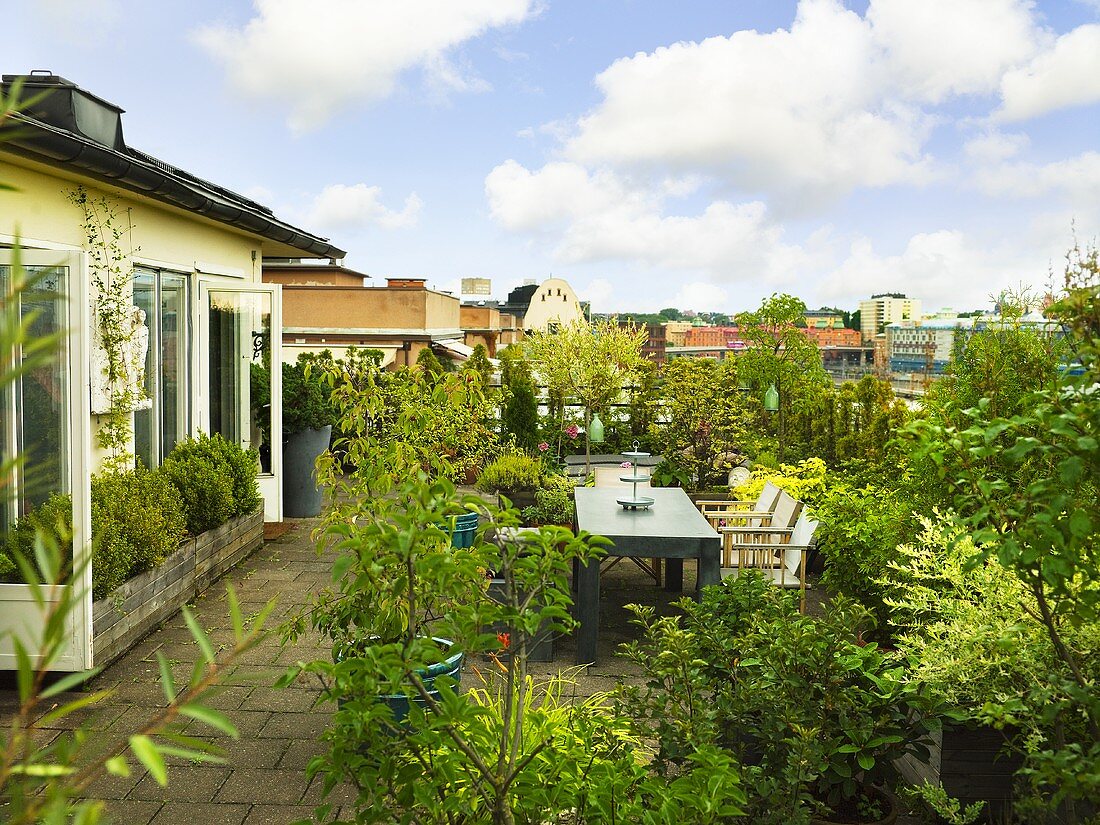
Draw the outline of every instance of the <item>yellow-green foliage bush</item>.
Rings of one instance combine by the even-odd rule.
[[[488,492],[506,492],[534,491],[541,486],[543,470],[542,462],[524,453],[507,453],[498,457],[485,467],[477,482],[478,489]]]
[[[912,679],[928,686],[935,694],[978,719],[986,703],[1017,703],[1031,686],[1043,682],[1058,669],[1057,656],[1039,616],[1034,596],[1015,575],[1001,567],[994,556],[975,564],[979,551],[964,529],[938,513],[934,518],[921,518],[922,530],[916,541],[898,546],[896,561],[890,562],[880,579],[894,624],[901,630],[895,644],[909,662]],[[1076,629],[1067,624],[1063,629],[1067,643],[1080,652],[1093,680],[1100,677],[1100,624],[1084,623]]]
[[[782,464],[778,469],[764,467],[753,470],[749,480],[731,490],[733,495],[737,499],[756,500],[766,483],[770,481],[793,497],[807,504],[812,504],[826,492],[828,468],[823,460],[815,457],[799,462],[795,465]]]

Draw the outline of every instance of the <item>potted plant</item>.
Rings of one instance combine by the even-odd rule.
[[[568,476],[558,473],[552,473],[544,476],[541,487],[534,492],[534,505],[524,508],[522,512],[524,520],[531,525],[551,525],[571,527],[575,524],[575,510],[574,491],[577,483]]]
[[[284,515],[292,517],[309,517],[319,515],[321,507],[321,490],[315,474],[315,461],[329,446],[334,418],[334,413],[329,397],[331,390],[323,380],[319,364],[307,354],[302,353],[294,364],[284,364],[282,382],[284,445],[283,456],[283,500]]]
[[[946,516],[921,519],[922,530],[915,541],[898,547],[898,558],[881,584],[899,630],[897,644],[913,675],[943,700],[947,708],[942,737],[940,780],[945,792],[965,804],[986,800],[990,816],[1003,816],[1019,796],[1016,775],[1025,761],[1018,739],[1050,735],[1044,728],[1044,708],[1027,701],[1033,686],[1058,671],[1057,655],[1042,626],[1033,596],[1019,579],[1007,572],[994,558],[983,564],[972,564],[979,551],[965,529]],[[1074,649],[1094,649],[1098,639],[1095,626],[1064,629]],[[1100,663],[1088,662],[1088,678],[1100,679]],[[1016,724],[1005,727],[1003,710],[1008,709]]]
[[[483,469],[476,488],[485,492],[489,492],[508,499],[512,506],[521,511],[535,505],[535,492],[542,486],[543,465],[540,460],[522,452],[513,452],[500,455]]]

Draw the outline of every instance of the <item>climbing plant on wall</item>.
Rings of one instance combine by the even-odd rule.
[[[137,249],[124,250],[124,240],[132,227],[123,228],[117,211],[103,195],[91,195],[83,186],[69,193],[70,200],[83,212],[82,227],[92,293],[92,412],[99,416],[97,436],[98,446],[108,453],[108,464],[120,470],[132,461],[132,412],[149,406],[150,402],[144,388],[144,368],[149,336],[143,312],[132,304],[133,267],[130,257]]]

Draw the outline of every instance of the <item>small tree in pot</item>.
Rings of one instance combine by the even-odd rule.
[[[282,380],[284,446],[283,463],[284,514],[293,517],[306,517],[319,515],[321,507],[321,491],[314,473],[316,460],[328,447],[335,415],[330,398],[331,390],[322,378],[316,359],[307,354],[301,354],[295,364],[284,364]]]

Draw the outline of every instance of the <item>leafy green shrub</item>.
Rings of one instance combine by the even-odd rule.
[[[574,498],[575,482],[567,476],[559,474],[553,474],[545,477],[540,488],[535,491],[535,505],[524,509],[523,514],[525,521],[532,523],[566,526],[572,525],[574,520]]]
[[[220,455],[224,467],[228,469],[232,483],[234,506],[232,517],[238,517],[250,514],[263,504],[257,480],[258,456],[255,449],[246,450],[235,443],[216,435],[208,440],[210,447],[215,454]]]
[[[926,759],[927,721],[937,708],[905,671],[872,644],[861,644],[858,634],[866,622],[866,611],[847,599],[836,597],[817,618],[799,614],[796,597],[773,586],[757,573],[747,573],[704,590],[700,602],[680,600],[685,616],[658,617],[653,608],[634,608],[645,634],[643,640],[626,646],[626,656],[645,671],[646,684],[621,687],[619,709],[634,718],[636,735],[655,742],[657,770],[683,764],[703,748],[716,747],[743,764],[744,787],[749,791],[748,821],[759,823],[807,822],[820,805],[843,815],[871,801],[869,788],[895,778],[894,760],[907,753]]]
[[[283,413],[283,430],[294,434],[309,429],[321,429],[335,422],[335,410],[330,399],[332,389],[322,378],[323,370],[316,356],[303,352],[294,364],[283,364],[282,387]]]
[[[826,563],[821,583],[832,590],[857,600],[870,611],[876,622],[878,637],[887,637],[892,631],[892,610],[886,601],[887,591],[881,576],[898,556],[897,547],[916,535],[916,522],[903,493],[874,486],[856,489],[840,483],[827,491],[815,502],[814,515],[820,523],[817,533],[817,543]]]
[[[245,451],[218,435],[201,434],[198,438],[179,442],[162,464],[160,470],[175,485],[185,505],[188,532],[196,535],[219,526],[231,518],[252,512],[260,503],[255,474],[257,456],[254,450]]]
[[[536,490],[541,486],[543,469],[541,461],[524,453],[507,453],[498,457],[484,468],[477,482],[477,488],[487,492],[519,492]]]
[[[177,548],[184,535],[185,523],[183,500],[176,488],[166,475],[160,472],[139,468],[126,472],[107,472],[92,476],[91,489],[93,553],[92,571],[94,596],[100,599],[133,576],[160,563]]]
[[[0,548],[0,581],[23,581],[13,557],[18,554],[29,560],[34,557],[34,541],[36,533],[44,534],[63,551],[66,565],[71,561],[72,499],[68,494],[53,493],[47,500],[17,521],[12,530],[4,536],[4,546]]]

